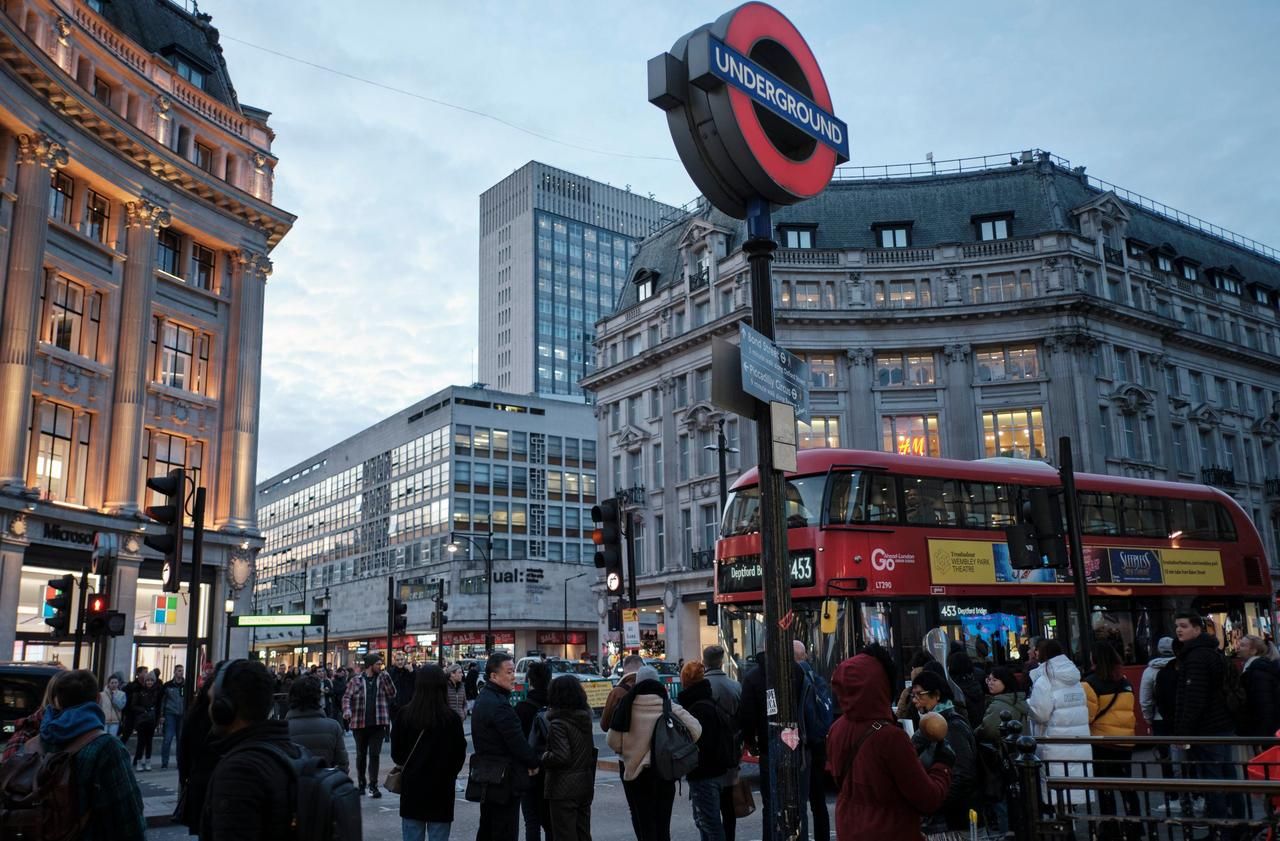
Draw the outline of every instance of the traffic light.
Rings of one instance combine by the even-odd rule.
[[[447,617],[448,603],[444,601],[444,586],[443,581],[439,581],[437,588],[437,593],[433,598],[435,603],[432,618],[432,626],[438,631],[442,631],[447,621]]]
[[[594,558],[596,567],[605,570],[605,580],[607,592],[612,595],[621,594],[623,587],[623,568],[621,542],[620,507],[617,500],[612,498],[603,500],[592,508],[592,519],[598,524],[593,530],[592,537],[597,549]]]
[[[608,607],[607,617],[608,631],[613,632],[620,632],[622,629],[621,605],[616,603]]]
[[[92,637],[116,637],[123,634],[125,626],[125,613],[108,609],[106,595],[96,594],[89,597],[86,606],[85,633]]]
[[[44,615],[44,622],[51,627],[53,637],[57,639],[67,635],[70,627],[72,592],[74,584],[74,575],[68,574],[47,581]]]
[[[1010,552],[1011,566],[1015,569],[1064,568],[1070,564],[1062,531],[1062,516],[1059,500],[1059,492],[1042,487],[1024,488],[1020,523],[1007,527],[1006,534]]]
[[[185,510],[185,471],[181,468],[174,468],[166,476],[147,478],[146,487],[165,497],[165,505],[146,506],[145,513],[149,519],[166,527],[165,533],[158,535],[147,535],[144,539],[145,545],[163,555],[162,588],[165,592],[178,592],[180,588],[180,572],[183,553],[183,523]]]
[[[403,635],[407,630],[407,612],[408,608],[407,603],[398,599],[393,599],[390,608],[389,626],[390,630],[393,635]]]

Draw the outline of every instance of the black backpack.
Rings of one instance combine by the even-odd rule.
[[[697,744],[687,728],[673,713],[670,698],[664,695],[662,712],[655,723],[650,748],[652,769],[661,780],[676,782],[698,768],[699,757]]]
[[[707,753],[708,758],[722,771],[738,767],[741,755],[732,720],[724,710],[711,698],[697,703],[699,709],[712,717],[716,721],[715,734],[717,741],[713,744],[702,745],[710,736],[705,725],[698,743]]]
[[[247,745],[240,749],[266,751],[288,768],[294,787],[291,798],[294,806],[290,822],[294,838],[307,841],[358,841],[362,840],[361,801],[360,794],[348,775],[336,768],[326,767],[322,759],[301,748],[301,756],[295,759],[276,745],[258,742]]]

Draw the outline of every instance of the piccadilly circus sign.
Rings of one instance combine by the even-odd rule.
[[[848,126],[834,115],[830,92],[813,53],[795,26],[781,13],[765,3],[749,2],[678,39],[670,51],[648,61],[649,101],[665,111],[676,149],[692,180],[713,205],[735,218],[747,218],[750,203],[761,200],[777,205],[790,205],[818,195],[827,186],[837,165],[850,159]]]

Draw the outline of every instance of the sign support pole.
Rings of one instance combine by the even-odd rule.
[[[189,587],[190,605],[188,615],[187,653],[186,656],[187,668],[184,687],[186,708],[190,710],[195,696],[199,666],[197,661],[198,633],[201,605],[200,592],[203,569],[203,543],[206,488],[200,487],[195,489],[192,511],[193,527],[193,535],[191,547],[192,559],[192,573]],[[180,511],[177,516],[183,516]]]
[[[89,568],[86,564],[82,569],[79,581],[78,606],[74,636],[73,661],[73,669],[79,669],[84,635],[85,615],[87,599],[88,576]]]
[[[394,630],[394,591],[395,581],[394,576],[388,576],[387,610],[388,622],[387,627],[386,664],[390,663]],[[491,591],[492,585],[491,580],[489,584]]]
[[[1077,493],[1075,483],[1071,438],[1064,436],[1059,439],[1059,473],[1063,491],[1063,503],[1067,524],[1071,570],[1078,618],[1080,664],[1086,669],[1092,662],[1092,635],[1088,588],[1083,556],[1082,537]]]
[[[773,838],[793,839],[800,825],[800,784],[801,756],[782,740],[783,729],[797,729],[794,689],[792,678],[793,650],[789,630],[792,617],[788,544],[784,510],[783,476],[774,464],[774,437],[770,405],[760,400],[756,419],[761,521],[761,565],[766,651],[766,707],[768,714],[768,745],[760,746],[768,775],[763,784],[770,786],[770,809],[765,812],[765,820],[774,820]],[[772,255],[777,246],[773,239],[769,203],[758,197],[749,202],[747,222],[748,236],[743,248],[748,258],[751,282],[752,321],[754,329],[772,341],[775,335],[771,270]]]

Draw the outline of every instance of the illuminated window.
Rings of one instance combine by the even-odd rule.
[[[110,212],[110,201],[101,195],[91,190],[88,192],[85,213],[85,232],[87,236],[96,241],[105,244],[108,236],[108,227]]]
[[[1045,457],[1045,435],[1042,410],[1029,408],[983,412],[984,452],[985,457],[1006,457],[1040,459]]]
[[[797,421],[797,444],[800,449],[827,448],[836,448],[840,446],[839,422],[839,416],[813,416],[809,422]]]
[[[834,354],[826,354],[810,353],[805,356],[809,369],[811,388],[834,388],[838,385],[836,358]]]
[[[204,445],[201,441],[189,439],[152,429],[147,429],[145,446],[142,452],[144,462],[142,495],[144,505],[162,504],[163,500],[157,493],[145,488],[145,478],[166,476],[174,468],[184,468],[196,488],[201,485]]]
[[[60,171],[55,170],[51,177],[51,185],[50,218],[67,225],[72,224],[72,213],[74,190],[74,183],[70,177]]]
[[[59,348],[91,358],[96,358],[101,312],[101,296],[95,292],[90,292],[78,284],[59,277],[53,281],[48,309],[49,315],[48,341]]]
[[[89,444],[90,420],[88,416],[83,417],[77,431],[73,409],[57,404],[46,402],[39,405],[35,424],[39,436],[37,452],[36,481],[44,498],[80,504],[84,502],[85,477]]]
[[[882,451],[906,455],[929,456],[937,457],[941,455],[940,446],[940,439],[937,415],[925,415],[921,416],[887,416],[882,418]]]

